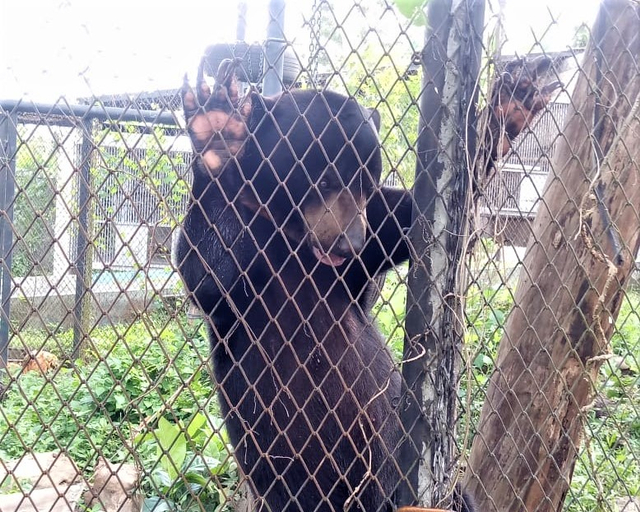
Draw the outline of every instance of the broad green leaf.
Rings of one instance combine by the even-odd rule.
[[[183,474],[186,481],[193,484],[197,484],[202,487],[206,487],[208,483],[208,479],[202,475],[194,471],[190,471]]]
[[[188,436],[192,439],[195,437],[198,432],[206,422],[206,416],[200,412],[192,418],[187,427]]]
[[[147,433],[141,433],[135,436],[134,441],[135,443],[140,444],[145,443],[151,441],[156,441],[156,437],[153,433],[149,432]]]
[[[172,424],[164,418],[160,418],[158,428],[155,432],[158,439],[159,447],[159,455],[161,455],[161,465],[169,474],[174,480],[177,476],[178,470],[183,464],[186,454],[187,445],[185,435],[178,426]]]
[[[154,480],[162,487],[166,490],[170,488],[173,484],[173,480],[165,469],[161,468],[157,468],[153,473]]]
[[[173,508],[170,503],[166,500],[162,498],[158,497],[152,497],[150,498],[146,498],[143,503],[142,512],[163,512],[172,510]]]
[[[401,14],[410,19],[413,19],[413,23],[418,26],[422,26],[427,22],[424,13],[423,8],[426,4],[428,0],[395,0],[396,5]]]

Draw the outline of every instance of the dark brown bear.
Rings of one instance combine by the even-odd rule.
[[[408,258],[404,232],[411,220],[410,193],[378,186],[382,167],[375,116],[354,100],[335,93],[300,90],[266,98],[254,93],[240,99],[231,63],[222,64],[213,92],[205,83],[200,72],[195,92],[186,84],[182,92],[186,119],[195,151],[192,198],[178,244],[177,259],[186,287],[208,320],[214,370],[223,414],[239,465],[251,483],[260,505],[255,508],[274,512],[355,511],[371,512],[394,509],[394,496],[401,482],[396,456],[403,434],[398,415],[401,392],[401,376],[369,315],[369,288],[375,275]]]

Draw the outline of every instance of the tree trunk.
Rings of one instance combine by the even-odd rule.
[[[638,117],[640,81],[636,63],[640,60],[640,8],[637,3],[619,0],[605,0],[601,7],[574,94],[563,135],[560,139],[521,271],[513,310],[508,319],[474,441],[466,476],[467,486],[482,511],[560,511],[569,486],[583,431],[584,409],[590,404],[602,357],[609,352],[608,342],[628,278],[634,268],[640,233],[640,123]]]

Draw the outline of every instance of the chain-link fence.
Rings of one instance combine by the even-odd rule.
[[[635,277],[640,231],[638,172],[640,13],[636,1],[606,0],[592,28],[580,26],[569,50],[547,51],[543,36],[526,54],[511,54],[502,14],[513,3],[314,0],[297,6],[271,0],[268,15],[240,1],[236,43],[212,41],[183,66],[195,70],[182,89],[56,100],[0,99],[0,267],[1,285],[0,511],[107,510],[372,511],[407,506],[489,511],[640,511],[640,297]],[[264,44],[245,43],[246,24],[262,18],[268,33]],[[300,28],[284,16],[293,9],[303,14]]]

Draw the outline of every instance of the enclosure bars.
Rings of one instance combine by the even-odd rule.
[[[90,202],[93,192],[89,186],[89,177],[91,165],[91,157],[94,147],[91,128],[94,120],[111,123],[134,122],[143,122],[153,125],[175,127],[180,125],[173,113],[138,109],[110,107],[99,105],[81,105],[28,103],[14,100],[0,100],[0,259],[1,300],[0,335],[0,369],[5,368],[8,360],[10,306],[12,282],[11,269],[11,256],[13,243],[12,216],[13,204],[15,200],[15,176],[17,152],[17,125],[20,114],[34,114],[39,117],[33,122],[43,121],[48,118],[48,123],[52,125],[81,125],[83,132],[83,143],[79,158],[81,177],[78,186],[78,250],[75,257],[74,266],[77,272],[74,308],[74,338],[73,355],[77,355],[84,337],[82,323],[86,312],[84,308],[87,289],[92,284],[90,280],[86,281],[85,276],[91,274],[92,262],[86,258],[90,252],[86,250],[89,244],[87,237],[90,221]],[[60,118],[68,120],[63,123]]]

